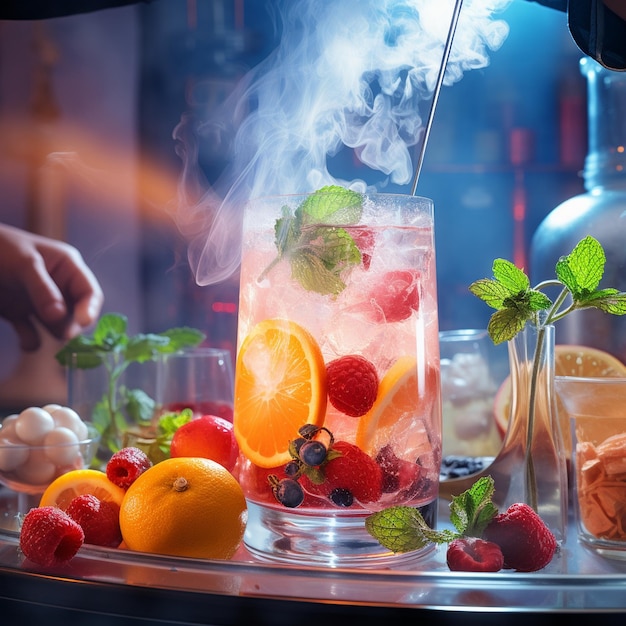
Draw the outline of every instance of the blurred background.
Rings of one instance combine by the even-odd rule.
[[[186,245],[169,213],[182,167],[171,136],[183,113],[218,107],[244,74],[274,50],[278,39],[267,3],[256,0],[159,0],[149,3],[42,21],[0,22],[0,221],[70,242],[78,248],[99,279],[105,292],[104,312],[121,312],[129,318],[129,332],[159,332],[174,326],[191,325],[208,333],[207,343],[235,351],[238,277],[209,287],[198,287],[186,260]],[[491,311],[467,291],[469,283],[490,275],[493,258],[501,256],[527,268],[531,236],[543,217],[562,201],[584,191],[581,174],[587,145],[586,83],[579,71],[580,54],[568,33],[565,14],[522,0],[514,0],[501,16],[509,25],[511,33],[486,68],[466,73],[460,82],[442,90],[417,192],[435,200],[440,329],[485,328]],[[37,354],[21,354],[11,328],[0,320],[0,408],[64,400],[66,391],[63,375],[53,358],[61,345],[49,338]],[[209,182],[224,168],[224,155],[202,144],[199,161]]]

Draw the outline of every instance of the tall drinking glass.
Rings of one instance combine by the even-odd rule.
[[[334,187],[309,195],[263,198],[249,202],[244,214],[237,357],[235,376],[234,430],[240,447],[240,480],[248,501],[249,519],[244,540],[249,551],[262,558],[290,562],[351,565],[379,563],[401,558],[386,551],[364,528],[368,514],[393,505],[417,506],[429,524],[435,525],[441,452],[441,415],[438,328],[432,200],[420,197],[385,194],[359,194]],[[414,558],[430,551],[429,547],[403,558]]]

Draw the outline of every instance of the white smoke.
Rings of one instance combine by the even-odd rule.
[[[423,137],[425,119],[439,72],[456,0],[281,0],[282,33],[279,48],[246,76],[224,107],[224,115],[214,116],[208,125],[195,129],[185,117],[174,133],[183,165],[177,218],[181,231],[190,238],[189,260],[199,285],[215,284],[229,277],[238,268],[240,252],[241,208],[248,199],[255,196],[311,192],[327,184],[339,184],[361,190],[373,187],[364,180],[338,180],[329,171],[328,160],[344,148],[352,149],[359,160],[369,168],[385,174],[383,184],[407,185],[413,177],[414,150]],[[513,0],[464,0],[443,83],[446,87],[460,80],[466,71],[488,66],[490,52],[497,50],[508,36],[508,24],[494,17]],[[229,155],[229,166],[218,183],[209,191],[199,172],[197,161],[200,140],[216,142]]]

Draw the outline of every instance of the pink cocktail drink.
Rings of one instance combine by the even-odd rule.
[[[441,423],[438,326],[432,202],[424,198],[386,194],[360,195],[334,186],[312,195],[262,199],[249,203],[244,218],[234,416],[235,431],[241,452],[239,476],[249,504],[249,520],[245,543],[257,555],[284,560],[354,564],[391,557],[365,530],[365,518],[372,512],[394,505],[417,506],[432,526],[435,522],[441,447]]]

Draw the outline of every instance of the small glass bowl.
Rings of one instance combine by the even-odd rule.
[[[34,495],[43,493],[50,483],[59,476],[71,470],[87,468],[94,458],[101,437],[94,426],[87,424],[88,437],[78,442],[61,443],[53,445],[34,445],[10,442],[2,438],[2,428],[0,424],[0,483],[16,492]]]

